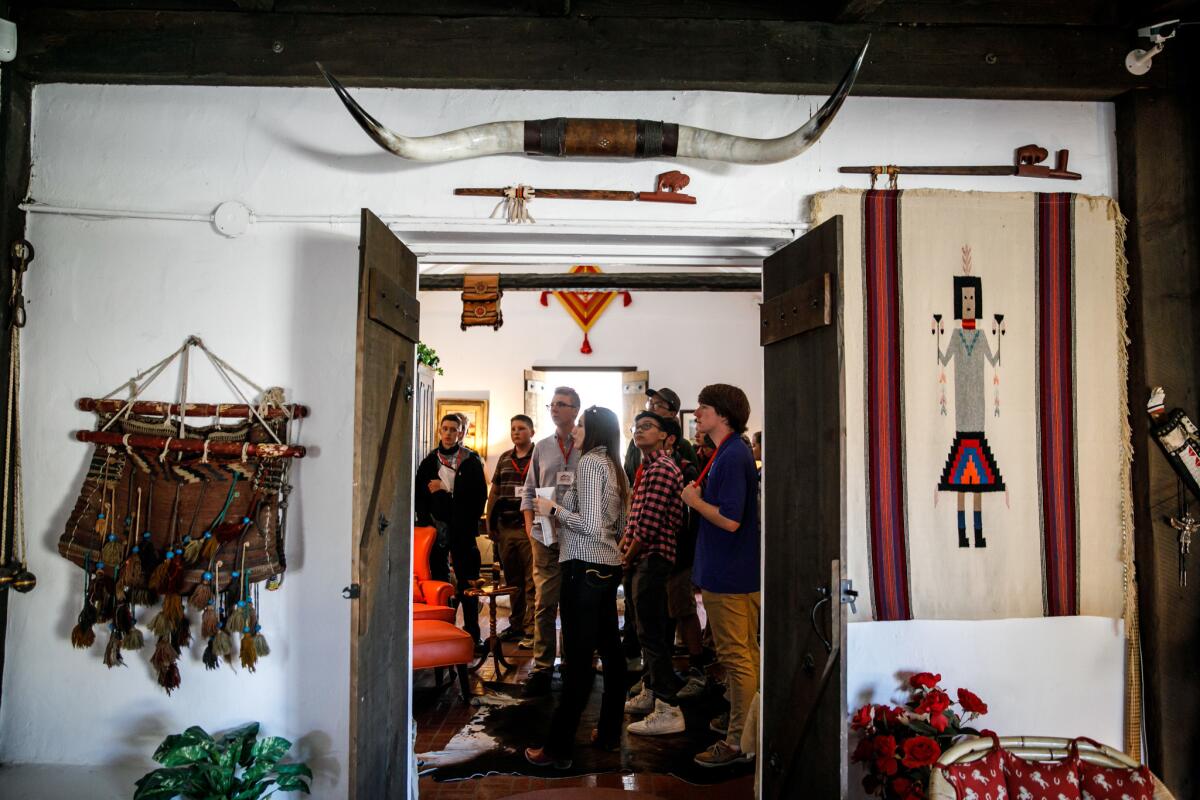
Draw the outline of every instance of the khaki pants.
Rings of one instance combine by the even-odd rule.
[[[548,547],[535,539],[529,538],[533,553],[533,573],[536,595],[534,619],[534,658],[536,670],[552,670],[557,653],[557,617],[562,581],[558,544]]]
[[[510,625],[513,629],[527,634],[533,631],[536,590],[534,580],[531,545],[523,524],[514,527],[500,526],[496,536],[496,550],[504,571],[505,583],[516,589],[510,597],[511,608]]]
[[[739,746],[752,702],[757,691],[760,661],[758,635],[760,611],[760,593],[734,594],[713,593],[705,590],[701,593],[712,631],[718,659],[727,675],[731,708],[726,743]]]

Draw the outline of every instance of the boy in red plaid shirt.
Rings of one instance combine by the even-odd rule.
[[[684,476],[664,446],[670,435],[679,436],[678,423],[673,419],[659,417],[649,411],[637,415],[633,440],[643,455],[635,477],[631,506],[621,547],[625,567],[633,571],[633,599],[645,670],[642,693],[626,703],[626,712],[651,714],[627,727],[630,733],[645,735],[676,733],[684,730],[684,720],[675,696],[684,684],[674,671],[672,661],[673,642],[668,640],[669,622],[667,599],[667,581],[675,560],[676,536],[682,525],[683,505],[681,498]]]

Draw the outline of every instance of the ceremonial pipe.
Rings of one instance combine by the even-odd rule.
[[[754,292],[761,292],[761,273],[736,274],[722,273],[717,274],[695,273],[660,274],[646,273],[577,273],[571,274],[521,273],[517,274],[503,274],[499,276],[499,289],[513,291],[594,291],[599,290]],[[427,291],[463,291],[464,280],[472,274],[426,275],[419,276],[419,289]]]
[[[220,404],[188,403],[183,416],[194,417],[248,418],[253,416],[250,407],[244,404]],[[75,405],[81,411],[104,413],[116,413],[124,408],[126,401],[111,399],[80,398]],[[163,416],[169,414],[176,415],[180,413],[180,405],[153,401],[134,401],[131,413],[142,415]],[[290,411],[293,418],[303,418],[309,415],[309,408],[304,405],[293,404],[285,408]],[[284,409],[277,406],[270,406],[260,415],[269,419],[287,416]]]
[[[123,434],[112,432],[80,430],[75,435],[77,441],[117,446],[126,445],[143,449],[164,450],[197,453],[205,452],[205,440],[196,438],[180,438],[135,434]],[[209,441],[207,449],[209,455],[235,457],[242,457],[244,446],[246,456],[303,458],[306,454],[306,447],[297,445],[282,445],[271,443],[252,443],[244,445],[236,442],[220,441]]]
[[[634,201],[638,199],[639,192],[619,190],[605,190],[536,188],[534,192],[534,199],[569,199],[592,200],[621,201]],[[456,188],[453,193],[458,196],[506,197],[506,188]]]

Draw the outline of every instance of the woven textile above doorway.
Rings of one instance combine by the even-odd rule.
[[[844,217],[844,330],[846,369],[848,567],[863,600],[855,620],[972,619],[1086,614],[1121,618],[1125,609],[1131,559],[1126,380],[1124,221],[1112,199],[1061,194],[838,190],[814,197],[813,225],[839,214]]]

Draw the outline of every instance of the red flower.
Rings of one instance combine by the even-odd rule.
[[[891,790],[897,795],[902,797],[911,791],[913,784],[912,780],[903,776],[898,776],[892,779],[890,786]]]
[[[960,705],[965,712],[977,714],[986,714],[988,711],[988,706],[976,695],[970,691],[964,688],[960,688],[957,693]]]
[[[943,691],[939,689],[930,689],[925,695],[914,711],[917,714],[930,714],[931,720],[933,716],[941,713],[950,707],[951,701],[948,695]]]
[[[944,712],[939,712],[935,713],[931,713],[929,717],[929,724],[936,732],[940,734],[944,732],[948,724],[947,718]]]
[[[889,758],[877,758],[876,763],[876,767],[879,772],[885,776],[895,775],[899,769],[899,764],[894,756]]]
[[[859,762],[866,761],[873,757],[874,753],[874,746],[872,740],[867,737],[863,737],[858,742],[851,756],[852,762]]]
[[[886,724],[890,726],[902,724],[905,720],[907,713],[907,709],[900,707],[877,706],[877,718],[881,717],[886,720]]]
[[[927,672],[922,672],[914,675],[910,678],[910,685],[914,688],[934,689],[941,680],[941,675]]]
[[[874,743],[875,755],[880,758],[888,758],[896,756],[897,744],[895,738],[889,735],[883,735],[875,737]]]
[[[872,706],[868,704],[861,707],[853,714],[851,721],[851,729],[862,729],[867,727],[871,724],[872,718]]]
[[[940,747],[934,739],[926,736],[917,736],[905,741],[903,745],[904,758],[902,762],[904,766],[913,769],[927,766],[933,764],[941,753]]]

